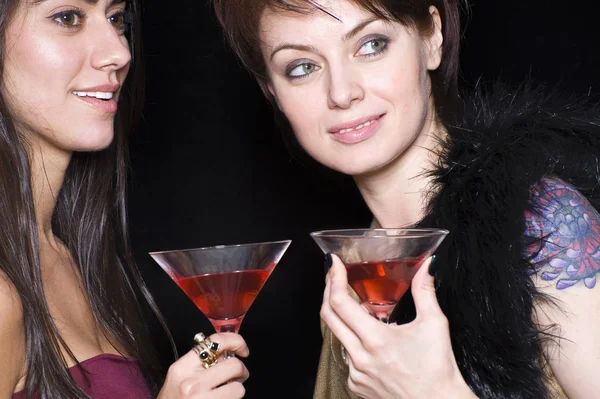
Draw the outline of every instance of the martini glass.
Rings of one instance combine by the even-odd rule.
[[[209,320],[217,332],[238,332],[244,317],[266,281],[290,244],[291,240],[235,245],[224,245],[202,248],[156,252],[151,252],[150,255],[170,277],[186,294]]]
[[[408,289],[414,276],[421,266],[434,252],[447,234],[448,230],[432,229],[364,229],[319,231],[310,234],[324,253],[332,253],[338,256],[344,263],[347,270],[348,282],[370,314],[383,322],[388,323],[391,313],[398,302]]]

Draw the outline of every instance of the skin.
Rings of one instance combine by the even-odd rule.
[[[333,169],[353,175],[362,194],[378,222],[382,220],[398,227],[418,220],[422,206],[420,193],[428,183],[424,178],[415,178],[430,156],[430,149],[435,146],[434,134],[439,132],[430,91],[431,83],[427,71],[438,68],[441,58],[441,45],[443,40],[439,27],[425,41],[414,29],[405,27],[400,24],[375,21],[366,26],[349,40],[343,40],[344,35],[365,21],[372,19],[372,15],[346,1],[322,2],[324,7],[340,18],[341,22],[321,12],[304,14],[265,10],[260,24],[263,55],[269,76],[268,89],[290,122],[301,145],[316,160]],[[353,121],[358,118],[385,114],[377,131],[370,139],[354,145],[339,143],[327,130],[333,126]],[[314,65],[315,72],[301,79],[291,79],[285,74],[286,69],[299,63]],[[314,51],[286,49],[273,53],[281,44],[295,44],[313,47]],[[377,53],[374,48],[383,47],[384,38],[390,40],[385,51]],[[396,203],[403,203],[407,206],[399,213]]]
[[[81,285],[80,277],[70,254],[51,230],[51,218],[54,210],[56,194],[60,188],[73,151],[92,151],[104,148],[112,141],[114,114],[99,111],[75,96],[72,91],[110,83],[120,86],[126,78],[131,57],[119,15],[125,4],[109,4],[106,0],[95,4],[50,0],[34,5],[21,2],[6,32],[6,52],[3,91],[18,130],[28,145],[31,166],[34,206],[39,230],[40,260],[45,291],[51,314],[61,334],[77,358],[83,360],[102,353],[118,353],[117,349],[111,345],[95,322]],[[10,394],[24,389],[25,371],[24,340],[20,337],[20,354],[8,367],[14,376],[9,383],[1,382],[1,391]],[[58,17],[57,13],[73,10],[74,5],[88,14],[84,24],[74,14]],[[24,335],[20,314],[12,334]],[[75,363],[63,352],[69,367]]]
[[[600,362],[600,344],[597,339],[600,328],[600,291],[595,283],[600,266],[600,216],[587,199],[569,185],[557,178],[546,178],[532,190],[537,211],[526,214],[526,234],[535,237],[546,237],[541,248],[531,248],[533,259],[532,278],[539,290],[555,299],[556,305],[543,302],[536,305],[537,322],[560,335],[562,339],[549,341],[544,349],[553,372],[569,398],[587,398],[596,396],[600,385],[595,373]]]
[[[333,169],[353,176],[362,195],[373,214],[373,227],[395,227],[413,224],[422,219],[427,202],[422,194],[430,182],[420,174],[434,163],[435,136],[447,134],[434,113],[429,72],[440,65],[442,37],[439,13],[434,7],[429,7],[435,29],[423,34],[397,23],[372,22],[347,40],[343,38],[363,21],[374,17],[346,0],[331,0],[318,3],[337,18],[318,11],[305,14],[266,9],[261,18],[261,48],[268,74],[267,88],[290,122],[301,145],[316,160]],[[448,323],[437,304],[431,278],[422,268],[413,281],[412,288],[418,315],[413,322],[401,326],[380,324],[348,295],[346,273],[342,263],[336,257],[328,274],[321,313],[321,317],[345,348],[350,357],[348,387],[361,398],[422,398],[474,397],[457,370],[449,340]],[[554,182],[552,189],[540,196],[540,205],[558,201],[567,204],[560,212],[580,217],[590,227],[584,239],[591,245],[588,252],[569,260],[574,265],[551,282],[558,261],[565,261],[566,251],[552,256],[532,278],[539,290],[557,299],[562,311],[542,303],[536,304],[537,322],[542,326],[556,324],[564,340],[548,342],[544,349],[553,371],[570,398],[594,397],[600,386],[593,374],[600,363],[600,346],[594,338],[600,330],[599,292],[591,288],[598,270],[599,247],[598,214],[573,188],[557,190]],[[375,133],[357,144],[342,143],[328,130],[331,126],[375,114],[386,114]],[[547,206],[540,216],[549,219],[544,226],[557,242],[564,242],[573,251],[581,240],[571,236]],[[372,42],[389,38],[387,50],[365,58],[365,53],[381,47]],[[544,248],[542,253],[551,253],[553,248]],[[575,279],[573,286],[564,281]]]
[[[125,33],[127,17],[124,2],[76,0],[48,0],[33,4],[22,0],[7,29],[2,89],[18,131],[29,149],[35,214],[39,228],[40,260],[45,293],[51,315],[63,339],[78,360],[83,361],[104,353],[123,354],[123,348],[112,346],[101,327],[96,324],[83,289],[81,279],[71,255],[63,244],[52,232],[51,220],[57,195],[62,185],[65,173],[74,151],[98,151],[106,148],[113,140],[116,103],[113,110],[85,101],[74,93],[102,85],[112,85],[113,101],[117,101],[130,66],[131,56]],[[195,352],[191,351],[170,367],[160,398],[240,398],[245,393],[241,383],[248,377],[248,372],[239,359],[223,359],[209,370],[204,370]],[[8,397],[24,388],[26,364],[22,310],[18,294],[5,276],[0,275],[0,357],[0,397]],[[248,347],[238,334],[216,334],[210,338],[221,344],[221,351],[230,351],[242,356],[248,356]],[[68,368],[76,364],[62,348]]]

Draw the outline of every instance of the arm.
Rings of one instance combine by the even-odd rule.
[[[0,397],[6,398],[10,398],[16,389],[19,390],[24,387],[17,385],[24,375],[25,361],[25,347],[21,305],[18,294],[12,284],[8,282],[5,276],[0,271],[0,377]]]
[[[600,215],[578,191],[558,179],[545,179],[533,191],[534,199],[533,204],[537,211],[526,214],[528,237],[544,237],[542,246],[531,246],[536,273],[531,276],[540,292],[546,295],[554,301],[539,301],[536,306],[537,321],[541,328],[555,326],[551,331],[562,338],[548,340],[545,345],[545,355],[558,381],[569,398],[586,398],[595,397],[600,389],[600,381],[597,377],[600,364],[600,287],[596,287],[596,277],[600,269]]]

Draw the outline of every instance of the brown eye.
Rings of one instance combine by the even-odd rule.
[[[123,14],[119,13],[109,17],[110,24],[111,23],[114,27],[121,29],[124,24],[124,19]]]
[[[66,14],[61,17],[61,22],[66,25],[74,25],[76,20],[75,15],[73,14]]]
[[[133,15],[130,11],[126,10],[122,10],[117,12],[109,17],[108,16],[108,20],[111,24],[116,30],[120,35],[124,34],[128,31],[134,20]]]
[[[52,19],[56,22],[61,26],[66,27],[76,27],[81,25],[81,16],[75,11],[66,11],[58,13],[52,16]]]

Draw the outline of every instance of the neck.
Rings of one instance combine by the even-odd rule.
[[[445,134],[445,129],[433,122],[426,122],[421,134],[417,138],[402,155],[384,167],[365,174],[354,176],[355,181],[367,205],[374,216],[373,227],[392,228],[412,226],[423,218],[427,204],[427,193],[432,179],[425,172],[429,171],[436,158],[437,136]]]
[[[56,241],[52,229],[52,218],[56,205],[58,195],[63,183],[65,174],[71,158],[71,152],[64,151],[41,144],[35,143],[29,149],[29,153],[31,169],[31,181],[34,204],[40,242],[40,245],[49,244],[56,247]]]

